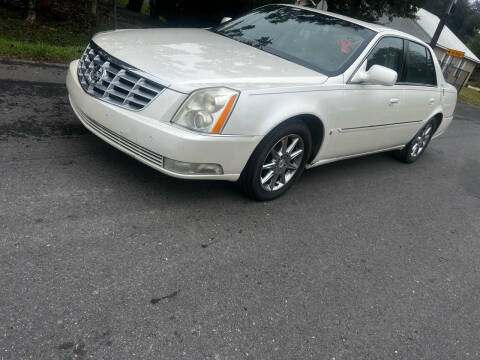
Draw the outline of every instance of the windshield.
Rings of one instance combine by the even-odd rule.
[[[374,36],[375,32],[359,25],[343,20],[304,9],[278,5],[269,5],[257,9],[241,17],[221,25],[212,31],[217,33],[268,52],[331,76],[339,75],[354,61]]]

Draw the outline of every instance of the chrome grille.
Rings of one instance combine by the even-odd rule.
[[[132,110],[141,110],[150,104],[152,100],[156,98],[165,87],[142,76],[139,71],[112,57],[91,42],[87,47],[80,59],[77,72],[80,83],[84,90],[91,95],[104,101]]]

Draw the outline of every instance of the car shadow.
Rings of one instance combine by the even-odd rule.
[[[128,185],[139,187],[143,190],[147,187],[162,197],[174,198],[178,201],[190,199],[193,197],[210,198],[214,197],[237,199],[246,199],[234,183],[216,180],[190,180],[175,178],[164,174],[148,166],[117,149],[93,135],[88,135],[85,138],[88,143],[88,147],[95,148],[95,154],[96,160],[101,161],[103,168],[111,168],[112,172],[123,174],[128,177],[130,181],[135,180]]]
[[[111,146],[92,134],[84,138],[90,143],[89,147],[96,148],[95,155],[97,160],[101,161],[104,168],[111,168],[112,172],[129,175],[130,186],[140,187],[143,192],[147,187],[154,198],[158,196],[162,200],[168,199],[178,201],[190,201],[195,198],[224,200],[246,202],[252,201],[244,195],[236,184],[228,181],[194,180],[187,180],[171,177],[151,168]],[[324,165],[306,170],[295,186],[281,199],[293,199],[297,193],[303,193],[306,198],[310,194],[320,195],[324,192],[334,189],[351,188],[353,179],[360,179],[357,181],[368,181],[373,177],[383,176],[387,173],[402,171],[403,165],[395,160],[387,153],[378,154],[354,158]]]

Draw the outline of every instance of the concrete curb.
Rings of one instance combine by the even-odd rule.
[[[480,92],[480,88],[469,85],[467,87],[469,88]]]
[[[20,59],[16,59],[0,57],[0,64],[13,65],[30,65],[43,67],[47,67],[68,68],[69,64],[59,63],[54,63],[37,61]]]
[[[23,81],[35,83],[42,83],[65,84],[65,82],[68,65],[64,64],[47,63],[39,62],[10,60],[0,59],[0,80],[19,81]]]

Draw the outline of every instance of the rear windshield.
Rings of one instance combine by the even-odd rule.
[[[352,63],[375,35],[375,32],[362,26],[343,20],[304,9],[278,5],[269,5],[257,9],[241,17],[219,26],[213,31],[222,35],[255,47],[323,73],[330,76],[334,76],[344,72],[348,66]]]

